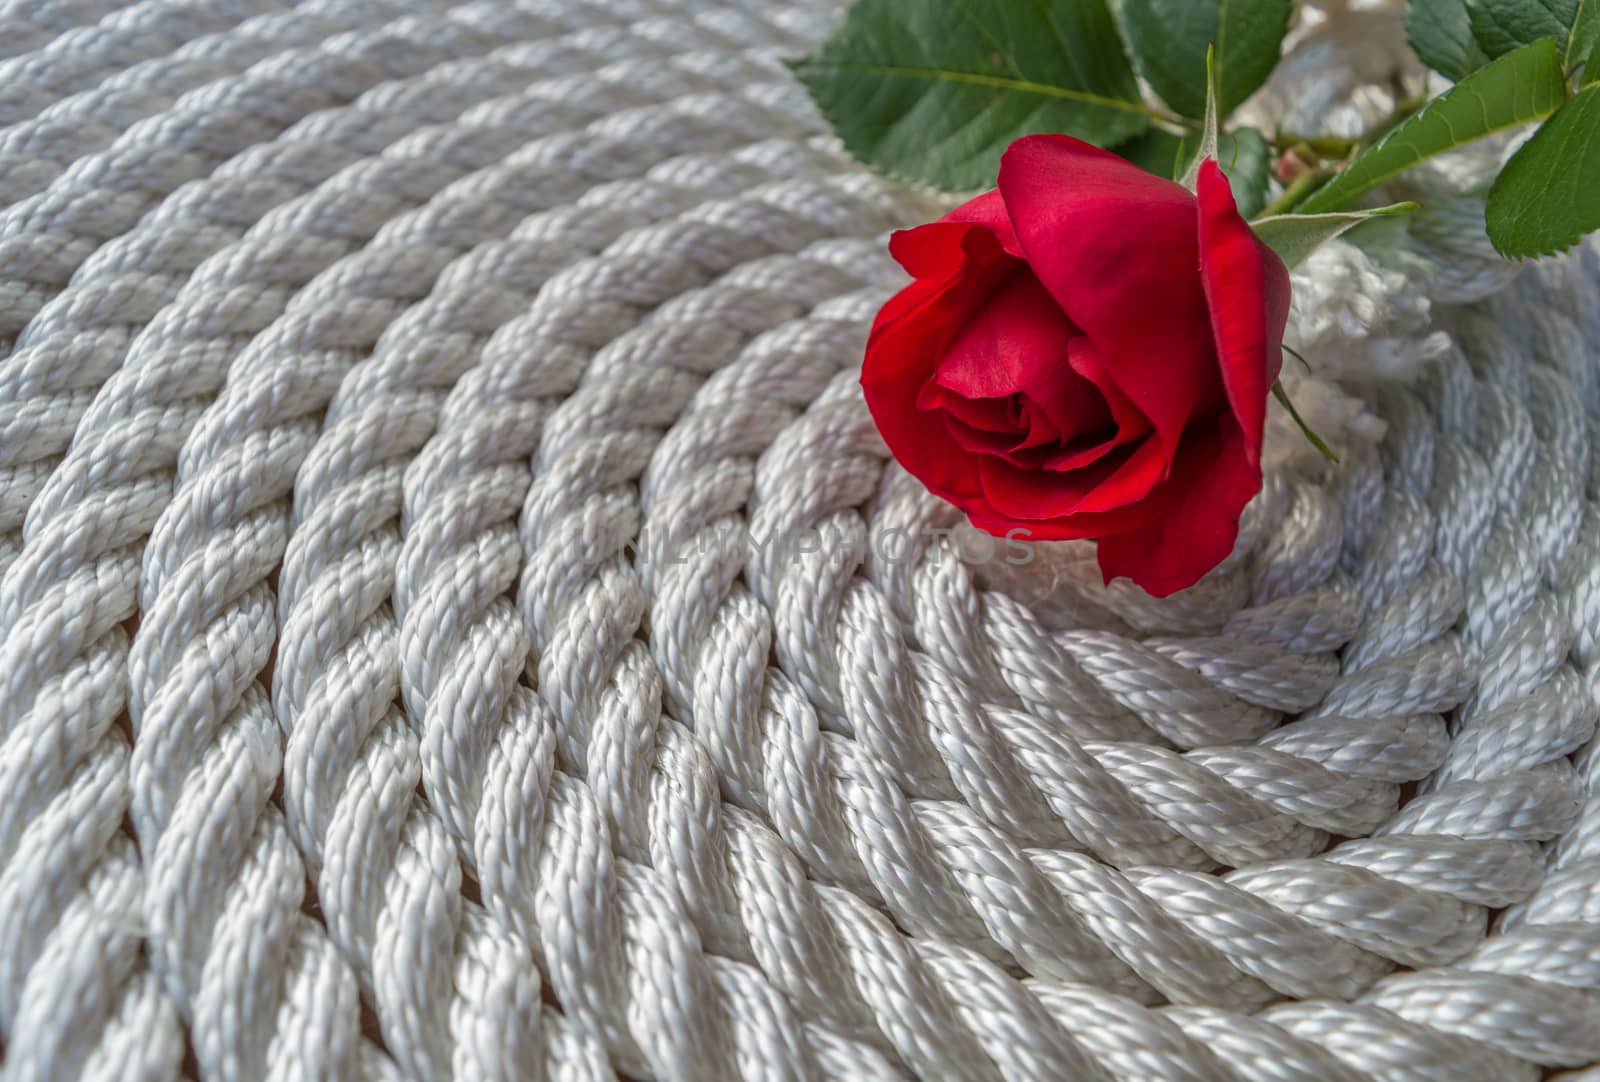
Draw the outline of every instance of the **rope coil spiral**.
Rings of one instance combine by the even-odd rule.
[[[1336,244],[1298,271],[1292,336],[1341,380],[1325,405],[1351,438],[1337,469],[1277,455],[1231,559],[1193,590],[1162,603],[1097,578],[1081,545],[1052,546],[1026,568],[977,557],[958,515],[889,463],[855,385],[867,324],[899,280],[882,237],[940,207],[849,163],[779,62],[827,31],[827,9],[679,0],[139,0],[0,1],[0,820],[0,1077],[15,1078],[729,1079],[1505,1080],[1600,1077],[1600,251],[1501,268],[1448,200],[1390,257]]]

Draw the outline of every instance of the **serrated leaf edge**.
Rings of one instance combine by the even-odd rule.
[[[1485,209],[1485,227],[1494,250],[1503,257],[1520,262],[1527,259],[1538,259],[1567,252],[1582,241],[1587,232],[1582,231],[1567,244],[1518,252],[1509,251],[1488,227],[1489,210],[1505,197],[1502,182],[1510,166],[1544,130],[1549,120],[1525,143],[1520,147],[1496,177],[1487,195]],[[1586,88],[1563,104],[1562,109],[1570,106],[1573,100],[1587,94],[1600,94],[1593,86]],[[1558,108],[1551,118],[1560,113]]]
[[[1340,180],[1370,155],[1378,154],[1393,141],[1408,133],[1439,104],[1465,88],[1471,88],[1472,79],[1478,78],[1526,52],[1543,47],[1550,50],[1558,68],[1560,63],[1558,46],[1554,38],[1543,38],[1506,53],[1478,69],[1437,97],[1360,154],[1327,184],[1307,198],[1302,207],[1319,208],[1318,199],[1337,186]],[[1401,172],[1423,161],[1487,135],[1531,121],[1538,116],[1527,116],[1485,130],[1468,140],[1461,141],[1427,155],[1415,156],[1406,164],[1380,174],[1349,191],[1341,192],[1336,202],[1321,209],[1331,211],[1343,203],[1365,194]],[[1547,117],[1554,109],[1541,115]],[[1311,213],[1322,213],[1314,208]]]

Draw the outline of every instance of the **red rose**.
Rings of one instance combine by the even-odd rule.
[[[1238,214],[1227,179],[1213,160],[1203,163],[1196,194],[1070,136],[1037,135],[1016,140],[1003,156],[997,187],[933,223],[893,235],[890,253],[916,279],[883,307],[869,337],[861,381],[869,408],[892,453],[909,472],[991,534],[1022,528],[1035,540],[1097,538],[1104,580],[1125,576],[1159,597],[1193,584],[1232,550],[1242,509],[1261,487],[1260,454],[1267,396],[1279,370],[1291,287],[1284,265]]]

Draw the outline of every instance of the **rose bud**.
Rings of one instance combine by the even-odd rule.
[[[1228,181],[1214,160],[1202,164],[1195,193],[1072,137],[1039,134],[1016,140],[1002,157],[997,190],[979,196],[933,223],[892,235],[890,253],[915,279],[882,307],[869,337],[861,378],[867,404],[890,451],[924,485],[965,512],[974,525],[996,535],[1023,529],[1032,540],[1099,539],[1098,558],[1105,582],[1125,575],[1155,597],[1190,586],[1231,552],[1242,510],[1261,487],[1260,456],[1267,396],[1278,374],[1291,289],[1286,267],[1238,214]]]
[[[1274,164],[1274,174],[1279,181],[1288,185],[1316,167],[1316,159],[1298,147],[1290,147],[1277,158]]]

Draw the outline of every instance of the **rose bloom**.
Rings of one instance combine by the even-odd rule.
[[[1230,553],[1243,507],[1261,488],[1260,456],[1267,395],[1278,374],[1291,288],[1286,267],[1238,214],[1227,179],[1213,160],[1202,164],[1195,194],[1079,139],[1039,134],[1016,140],[1003,155],[997,187],[928,225],[893,234],[890,252],[915,280],[883,307],[869,337],[861,380],[867,404],[891,452],[910,473],[988,532],[1049,540],[1096,538],[1104,581],[1125,575],[1156,597],[1190,586]]]

